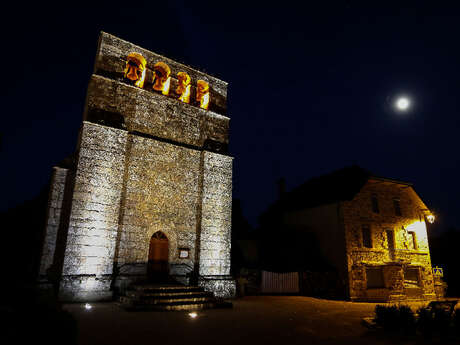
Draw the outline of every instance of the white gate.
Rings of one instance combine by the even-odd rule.
[[[264,293],[299,293],[299,276],[298,272],[279,273],[266,271],[262,271],[262,281],[261,292]]]

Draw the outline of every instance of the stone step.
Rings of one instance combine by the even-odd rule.
[[[168,298],[183,298],[190,297],[188,298],[199,297],[213,297],[213,294],[209,292],[199,291],[198,292],[192,291],[170,292],[163,292],[159,293],[155,292],[133,291],[127,291],[126,294],[127,297],[140,298],[153,298],[157,299]]]
[[[195,292],[204,292],[203,288],[195,286],[169,286],[149,285],[136,285],[132,287],[131,291],[141,291],[145,293],[174,293]]]
[[[120,299],[120,302],[139,305],[144,304],[155,304],[159,305],[164,304],[181,304],[195,303],[212,302],[215,300],[211,297],[205,296],[198,297],[168,298],[167,297],[159,299],[149,298],[142,298],[122,297],[124,299]]]
[[[123,309],[135,311],[138,310],[164,311],[173,310],[198,310],[219,307],[231,307],[231,303],[222,301],[215,299],[213,294],[209,292],[205,292],[203,288],[195,286],[165,285],[152,284],[139,284],[131,286],[130,290],[126,291],[126,296],[120,297],[119,304]]]

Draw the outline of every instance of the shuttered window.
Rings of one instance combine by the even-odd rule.
[[[419,282],[419,269],[417,268],[412,267],[412,268],[409,267],[404,270],[404,283],[405,287],[417,287],[420,285]]]
[[[363,225],[362,228],[362,236],[363,246],[367,248],[372,248],[372,239],[370,227],[367,225]]]

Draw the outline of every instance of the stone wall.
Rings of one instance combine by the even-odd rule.
[[[227,156],[209,152],[204,152],[203,186],[200,246],[200,275],[206,276],[213,275],[230,275],[231,223],[232,181],[232,158]]]
[[[133,135],[129,135],[129,145],[124,202],[121,219],[121,232],[119,242],[119,249],[116,259],[118,265],[126,265],[132,263],[147,262],[149,249],[150,237],[159,230],[167,236],[169,243],[169,261],[172,266],[183,264],[193,267],[194,263],[197,224],[196,213],[199,201],[200,155],[200,151]],[[190,257],[186,259],[180,259],[178,255],[178,248],[190,248]]]
[[[351,299],[368,300],[377,300],[400,299],[410,292],[404,287],[404,277],[403,270],[407,267],[418,267],[420,272],[420,298],[430,299],[434,297],[434,289],[426,226],[424,220],[423,211],[426,207],[411,186],[395,183],[370,180],[355,197],[352,201],[342,202],[343,218],[347,247],[347,257],[349,276],[349,294]],[[366,282],[365,267],[382,266],[385,279],[385,289],[367,289]],[[362,229],[363,225],[370,226],[372,248],[363,247]],[[391,252],[388,245],[387,230],[394,231],[395,252]],[[373,212],[371,198],[373,194],[377,196],[379,208],[379,213]],[[393,202],[394,198],[400,200],[401,216],[396,215]],[[417,248],[413,248],[411,231],[416,235]]]
[[[215,77],[173,60],[150,51],[114,36],[101,31],[94,69],[94,74],[104,76],[117,81],[122,81],[125,67],[128,54],[134,52],[139,53],[146,59],[147,65],[146,82],[143,89],[150,90],[154,63],[161,61],[167,64],[171,70],[171,90],[175,90],[177,83],[177,73],[183,71],[190,75],[192,88],[192,96],[194,95],[196,82],[200,79],[209,83],[211,99],[210,110],[225,116],[227,108],[227,83]],[[169,92],[173,96],[173,92]]]
[[[68,183],[69,171],[70,170],[58,167],[54,167],[51,178],[46,224],[44,240],[41,258],[39,274],[42,280],[45,278],[49,269],[54,261],[55,252],[58,234],[61,222],[61,216],[63,208],[65,190]]]
[[[117,233],[125,165],[125,157],[128,133],[122,130],[98,125],[83,121],[80,137],[77,166],[70,215],[60,291],[60,299],[65,300],[99,300],[111,297],[110,286]]]
[[[200,250],[199,261],[199,273],[201,277],[200,285],[209,291],[214,291],[218,297],[234,297],[236,288],[235,281],[230,278],[231,224],[232,186],[232,170],[233,158],[225,155],[204,151],[202,155],[203,163],[202,199],[201,212]]]
[[[173,98],[169,98],[163,95],[100,76],[93,75],[88,85],[87,106],[84,118],[89,121],[96,122],[107,125],[114,125],[120,128],[124,128],[132,132],[144,133],[156,138],[184,144],[199,148],[203,147],[205,140],[210,139],[224,144],[228,144],[228,136],[229,118],[179,101]]]

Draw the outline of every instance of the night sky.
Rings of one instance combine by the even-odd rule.
[[[1,212],[37,195],[49,180],[52,167],[74,151],[81,121],[87,85],[92,71],[99,33],[103,30],[145,48],[202,70],[228,82],[228,115],[231,119],[230,150],[234,158],[234,197],[241,199],[244,214],[253,225],[257,225],[257,217],[277,196],[276,180],[284,176],[289,190],[313,177],[356,163],[377,175],[412,182],[425,203],[437,214],[437,228],[460,227],[460,170],[458,137],[460,106],[460,7],[441,7],[435,2],[384,2],[379,6],[370,1],[360,3],[353,1],[315,1],[316,5],[297,5],[288,1],[271,2],[230,1],[227,5],[220,1],[154,1],[96,2],[66,7],[10,1],[2,5],[3,16],[15,19],[14,24],[2,20],[2,61],[3,71],[0,158]],[[407,113],[396,112],[392,104],[399,95],[411,97],[412,107]]]

